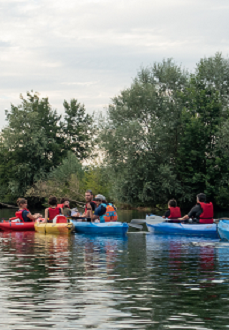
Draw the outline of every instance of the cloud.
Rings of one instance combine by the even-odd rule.
[[[4,109],[10,107],[10,103],[16,104],[20,103],[19,94],[30,90],[39,91],[42,96],[48,96],[52,105],[61,113],[63,109],[62,104],[64,99],[76,98],[83,103],[88,111],[101,110],[109,103],[111,98],[119,93],[124,87],[128,87],[141,66],[149,66],[155,61],[160,61],[164,58],[172,57],[187,68],[193,69],[201,57],[214,55],[218,51],[222,51],[225,57],[228,53],[229,40],[227,35],[229,6],[227,0],[189,0],[183,1],[151,0],[69,0],[64,2],[60,0],[0,0],[0,66],[1,77],[0,82],[0,123],[4,126]]]

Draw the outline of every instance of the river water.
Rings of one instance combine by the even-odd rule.
[[[229,243],[221,242],[217,240],[192,237],[156,235],[131,231],[126,237],[87,236],[74,234],[69,236],[45,235],[33,232],[15,233],[0,233],[0,310],[1,314],[0,323],[3,329],[105,329],[196,329],[200,330],[213,329],[227,329],[229,325]],[[146,214],[126,211],[121,213],[122,220],[144,216]],[[14,211],[1,211],[1,217],[11,216]]]

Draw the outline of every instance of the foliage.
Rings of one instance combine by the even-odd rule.
[[[107,199],[107,200],[111,200],[111,191],[112,185],[107,168],[101,165],[99,167],[98,163],[97,165],[93,165],[85,167],[84,180],[84,187],[85,191],[88,189],[92,190],[93,193],[95,197],[95,195],[100,194],[104,195]]]
[[[228,165],[229,157],[227,149],[229,144],[226,123],[229,119],[228,99],[229,91],[229,61],[222,58],[221,54],[217,54],[213,57],[202,59],[197,65],[195,74],[189,74],[171,60],[156,64],[151,68],[142,69],[130,87],[124,90],[111,101],[113,101],[108,110],[108,117],[104,123],[101,138],[101,146],[106,152],[106,163],[110,167],[113,180],[113,192],[118,200],[136,205],[147,204],[153,206],[166,203],[169,198],[176,197],[180,203],[194,202],[196,193],[204,192],[221,207],[229,203],[228,184]]]
[[[79,159],[84,159],[88,157],[91,153],[94,143],[93,139],[95,132],[95,128],[93,124],[93,117],[88,114],[86,114],[84,105],[79,104],[76,99],[72,99],[69,104],[65,99],[63,104],[65,109],[65,117],[64,115],[65,122],[63,131],[65,135],[65,150],[72,150],[76,154]]]
[[[11,105],[11,110],[6,112],[8,126],[3,129],[1,133],[0,158],[0,175],[1,185],[5,187],[5,192],[13,196],[21,196],[36,182],[46,180],[50,171],[57,167],[67,155],[69,150],[74,151],[78,159],[83,159],[88,156],[91,149],[91,139],[89,131],[92,126],[92,117],[85,114],[85,109],[75,99],[71,100],[70,105],[64,100],[65,114],[63,123],[56,111],[52,109],[47,97],[40,99],[38,93],[27,93],[27,98],[21,97],[21,104],[17,106]]]
[[[35,183],[32,187],[27,190],[26,197],[32,197],[47,198],[53,195],[60,199],[63,197],[67,197],[71,200],[83,200],[84,196],[84,187],[83,182],[84,172],[81,164],[75,155],[69,150],[66,157],[59,166],[54,169],[47,175],[47,179],[44,181],[41,180]]]

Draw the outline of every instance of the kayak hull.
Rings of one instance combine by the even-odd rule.
[[[35,230],[34,226],[34,222],[18,222],[4,221],[0,223],[0,230],[5,231],[33,231]]]
[[[220,220],[218,226],[218,232],[221,239],[228,240],[229,242],[229,221],[227,220]]]
[[[35,229],[37,232],[45,234],[45,233],[50,234],[69,234],[72,232],[73,228],[73,224],[71,223],[36,223],[35,225]]]
[[[127,223],[114,222],[98,223],[84,222],[80,222],[73,220],[71,220],[74,226],[74,231],[78,233],[84,234],[88,234],[109,235],[126,235],[128,228],[129,227]]]
[[[193,224],[173,223],[163,222],[155,224],[151,224],[146,222],[147,227],[150,232],[157,234],[167,234],[195,236],[204,236],[217,238],[218,237],[217,228],[216,224]]]

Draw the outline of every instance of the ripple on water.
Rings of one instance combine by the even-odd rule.
[[[229,276],[229,245],[215,240],[171,236],[130,234],[127,238],[74,235],[66,236],[45,235],[33,233],[0,233],[0,287],[1,293],[0,300],[1,324],[3,328],[12,329],[89,329],[208,329],[221,329],[227,327],[229,300],[228,288]]]

